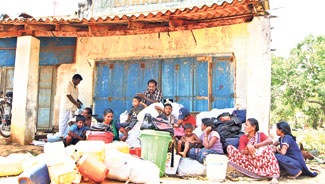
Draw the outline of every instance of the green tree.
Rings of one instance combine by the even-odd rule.
[[[308,124],[312,125],[316,129],[319,122],[322,122],[322,118],[324,118],[325,110],[325,36],[316,36],[309,35],[293,49],[292,49],[288,58],[279,57],[272,55],[272,110],[271,114],[273,119],[277,121],[280,119],[293,119],[296,112],[300,111],[308,116]]]

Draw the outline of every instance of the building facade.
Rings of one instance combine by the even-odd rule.
[[[145,90],[149,79],[156,79],[165,98],[171,98],[187,107],[193,112],[207,111],[216,108],[233,108],[238,102],[247,109],[247,117],[254,117],[259,120],[262,132],[268,130],[270,106],[271,65],[270,44],[270,26],[267,1],[243,0],[224,0],[210,1],[197,5],[190,1],[133,1],[131,5],[124,1],[104,1],[88,2],[87,14],[83,14],[91,17],[72,19],[59,18],[27,19],[5,19],[0,21],[1,71],[1,88],[6,91],[13,90],[14,94],[23,94],[14,99],[12,135],[13,141],[23,144],[31,140],[36,129],[50,129],[57,126],[61,94],[65,83],[70,80],[75,73],[81,74],[84,80],[79,85],[80,98],[86,105],[94,108],[94,113],[101,116],[104,108],[113,107],[117,119],[120,113],[130,108],[132,96]],[[104,9],[108,2],[114,2],[109,8],[112,15]],[[137,12],[144,7],[151,7],[142,13]],[[164,7],[161,9],[149,9],[155,7]],[[23,133],[24,137],[17,137]]]

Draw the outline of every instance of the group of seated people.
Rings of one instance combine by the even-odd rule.
[[[239,121],[233,114],[223,113],[216,118],[206,118],[202,120],[201,129],[202,133],[198,135],[193,130],[197,128],[195,117],[191,115],[187,108],[183,107],[179,109],[179,117],[172,116],[173,107],[171,103],[165,103],[163,108],[155,106],[156,110],[159,111],[159,116],[164,118],[174,126],[174,139],[177,153],[183,157],[189,157],[203,163],[207,154],[227,154],[229,161],[229,165],[238,171],[250,177],[258,179],[268,178],[272,178],[271,183],[277,183],[280,176],[280,170],[286,171],[288,178],[296,178],[302,174],[310,176],[316,176],[318,172],[311,172],[307,167],[304,159],[294,137],[291,133],[291,128],[287,122],[280,122],[276,124],[277,128],[276,133],[280,140],[274,141],[262,132],[259,131],[259,124],[257,120],[253,118],[249,118],[245,121]],[[128,121],[131,123],[125,123],[124,126],[116,120],[114,120],[114,113],[112,109],[108,108],[104,110],[103,117],[103,124],[110,126],[114,136],[113,140],[125,141],[128,137],[128,132],[137,121],[132,121],[141,110],[134,104],[139,103],[138,99],[134,97],[133,102],[134,111],[130,111]],[[91,125],[91,108],[85,108],[83,115],[76,115],[76,123],[70,126],[68,136],[65,138],[66,144],[74,144],[80,140],[85,139],[85,133]],[[227,142],[228,138],[232,139],[237,138],[237,141]],[[244,134],[241,130],[241,123],[244,127]],[[235,135],[230,134],[235,131]],[[235,124],[232,126],[228,125]]]
[[[280,140],[274,141],[262,132],[259,131],[259,124],[257,120],[253,118],[246,119],[246,116],[242,116],[242,111],[235,110],[232,114],[228,113],[222,113],[216,118],[206,118],[202,119],[201,128],[197,126],[196,118],[190,114],[189,110],[185,107],[180,108],[178,117],[172,116],[173,108],[172,103],[166,102],[163,107],[155,106],[155,109],[159,112],[159,116],[168,121],[173,127],[173,138],[177,153],[183,157],[189,157],[203,163],[208,154],[227,154],[229,160],[228,164],[238,171],[250,177],[259,179],[268,178],[272,178],[271,183],[277,183],[280,176],[280,170],[286,171],[290,178],[294,179],[303,174],[314,177],[319,173],[311,172],[307,167],[300,150],[291,132],[291,128],[287,122],[280,122],[276,124],[277,128],[276,133]],[[103,124],[109,127],[114,136],[113,140],[123,141],[127,141],[129,132],[138,122],[138,114],[146,107],[153,103],[162,101],[161,94],[157,87],[157,82],[154,80],[148,80],[148,88],[144,93],[138,94],[132,99],[132,107],[129,111],[127,120],[121,123],[114,119],[114,111],[110,108],[105,109],[103,115]],[[86,131],[96,123],[92,121],[92,112],[90,108],[85,108],[82,115],[77,115],[75,123],[69,127],[69,132],[65,139],[65,145],[74,144],[80,140],[85,139]],[[193,131],[198,128],[200,133]],[[244,125],[244,131],[242,131],[242,125]]]

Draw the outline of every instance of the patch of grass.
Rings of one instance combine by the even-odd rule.
[[[309,151],[313,150],[317,150],[320,154],[325,154],[325,136],[324,131],[323,129],[315,130],[304,130],[300,129],[302,130],[292,131],[293,135],[297,137],[297,143],[300,143],[300,141],[303,145],[305,150],[309,150]]]

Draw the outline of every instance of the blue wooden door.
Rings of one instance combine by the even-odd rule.
[[[163,97],[173,99],[174,101],[183,105],[191,111],[198,112],[211,110],[213,108],[227,108],[233,107],[234,103],[234,63],[231,61],[231,57],[213,57],[196,57],[186,58],[164,59],[162,61],[162,76],[161,78]]]
[[[193,80],[194,67],[195,59],[193,58],[176,58],[172,59],[166,59],[162,60],[162,76],[161,78],[163,98],[168,99],[166,98],[172,99],[176,102],[181,104],[189,108],[189,109],[193,109]]]
[[[193,107],[194,107],[192,111],[199,112],[204,111],[208,111],[210,106],[212,105],[209,105],[209,79],[209,69],[208,65],[209,65],[208,60],[196,60],[195,64],[194,65],[194,79],[193,77],[194,83],[194,88]]]
[[[120,114],[126,110],[130,109],[132,105],[132,99],[136,93],[143,92],[147,87],[147,80],[154,79],[158,81],[159,75],[159,60],[132,60],[130,61],[117,61],[101,62],[97,64],[96,78],[94,99],[95,103],[95,114],[102,116],[104,109],[109,108],[107,107],[114,109],[115,118],[118,118]]]
[[[37,119],[38,117],[37,124],[37,129],[40,130],[51,130],[52,128],[53,107],[55,83],[56,77],[56,67],[54,66],[41,66],[39,72],[39,76],[38,97],[38,104]]]
[[[13,90],[14,71],[14,67],[3,67],[2,69],[1,86],[2,84],[1,89],[1,91],[5,92],[3,93],[5,94],[7,92],[12,92]]]
[[[191,111],[204,111],[208,110],[208,61],[198,61],[196,57],[192,57],[188,58],[184,58],[166,59],[162,60],[162,82],[161,80],[162,85],[163,97],[172,99],[176,102],[181,104],[188,108]]]
[[[56,80],[56,69],[57,65],[69,63],[73,63],[75,58],[76,38],[55,38],[39,37],[40,41],[39,66],[39,84],[38,97],[37,120],[37,130],[51,130],[53,123],[53,104],[55,94]]]
[[[235,64],[231,57],[213,57],[212,60],[212,108],[233,108],[234,106],[234,99],[235,95],[234,91],[235,69]]]
[[[53,98],[55,95],[52,89],[55,89],[55,85],[56,75],[56,69],[57,65],[68,63],[73,63],[75,56],[76,38],[59,38],[39,37],[40,42],[39,65],[40,66],[39,75],[38,107],[37,112],[38,116],[37,125],[37,129],[45,129],[47,130],[52,129]],[[16,52],[17,42],[17,38],[5,38],[0,40],[0,67],[6,67],[2,69],[2,73],[1,84],[0,83],[1,90],[8,91],[12,91],[13,87],[14,69]]]
[[[158,86],[162,91],[164,99],[168,98],[187,107],[191,111],[198,112],[207,111],[213,108],[229,108],[234,106],[234,74],[235,66],[230,57],[205,57],[209,59],[203,59],[200,57],[188,57],[186,58],[177,58],[157,60],[142,60],[120,61],[111,61],[97,64],[97,75],[95,91],[95,113],[101,116],[104,109],[110,107],[115,111],[116,119],[123,112],[130,109],[133,96],[139,92],[143,92],[147,87],[147,81],[152,78],[157,80]]]

